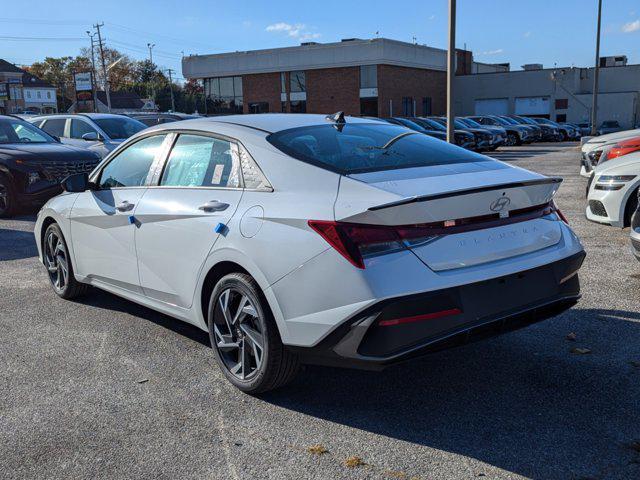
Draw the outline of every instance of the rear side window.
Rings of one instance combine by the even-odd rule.
[[[168,186],[193,187],[223,187],[236,188],[240,186],[239,173],[239,164],[236,146],[229,141],[205,136],[182,134],[177,139],[170,154],[159,185]]]
[[[55,136],[60,137],[64,137],[64,131],[66,119],[62,118],[55,119],[50,119],[46,120],[44,125],[40,128],[49,134]]]
[[[491,159],[399,125],[367,123],[346,124],[342,125],[330,124],[302,127],[280,131],[267,136],[267,140],[281,151],[292,157],[341,174],[350,174],[371,171],[472,162],[490,162]]]
[[[104,167],[100,176],[99,186],[102,188],[133,187],[145,185],[150,169],[156,157],[161,152],[161,147],[166,135],[158,135],[145,138],[129,146],[122,151]]]

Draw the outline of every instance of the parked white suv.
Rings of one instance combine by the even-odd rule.
[[[58,114],[28,118],[29,122],[37,126],[49,134],[60,139],[62,143],[82,148],[88,148],[95,151],[104,157],[129,137],[148,127],[143,123],[123,115],[90,113],[81,114]]]
[[[228,380],[244,391],[255,393],[281,386],[292,378],[301,362],[377,368],[424,353],[517,328],[557,315],[577,302],[580,292],[577,273],[585,256],[582,245],[552,201],[562,179],[546,177],[466,150],[399,125],[345,116],[262,114],[218,117],[170,123],[150,128],[128,140],[90,173],[70,177],[63,183],[67,192],[49,201],[38,215],[35,228],[36,244],[56,294],[71,299],[92,285],[208,330],[218,364]]]

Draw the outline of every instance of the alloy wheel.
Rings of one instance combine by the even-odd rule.
[[[57,292],[63,292],[69,281],[69,277],[68,258],[66,248],[62,239],[57,235],[55,231],[50,231],[45,240],[45,265],[48,271],[51,282]]]
[[[0,214],[1,214],[7,211],[9,207],[9,192],[7,186],[5,186],[1,181],[0,184]]]
[[[237,378],[243,380],[249,379],[256,375],[262,365],[264,354],[265,344],[263,322],[259,316],[258,311],[248,295],[236,288],[228,288],[219,295],[214,306],[213,327],[216,348],[228,371]]]

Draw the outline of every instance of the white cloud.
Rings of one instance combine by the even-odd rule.
[[[528,31],[523,33],[523,37],[528,38],[530,37],[532,33],[531,31]]]
[[[500,48],[498,49],[481,52],[480,55],[495,55],[500,54],[504,52],[504,49]]]
[[[305,41],[319,38],[321,34],[314,32],[310,32],[308,28],[305,24],[290,24],[283,22],[268,25],[265,30],[269,32],[286,33],[288,36],[301,41]]]
[[[632,22],[627,23],[622,26],[622,32],[627,33],[635,32],[636,31],[640,31],[640,19],[639,19]]]

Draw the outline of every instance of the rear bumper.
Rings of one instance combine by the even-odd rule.
[[[345,321],[315,347],[290,347],[306,363],[370,369],[377,369],[418,356],[504,333],[553,317],[574,305],[580,297],[580,288],[577,273],[585,256],[584,250],[553,263],[502,277],[450,288],[381,301]],[[394,324],[393,319],[415,319],[421,317],[428,319]],[[434,312],[450,312],[438,317]]]

